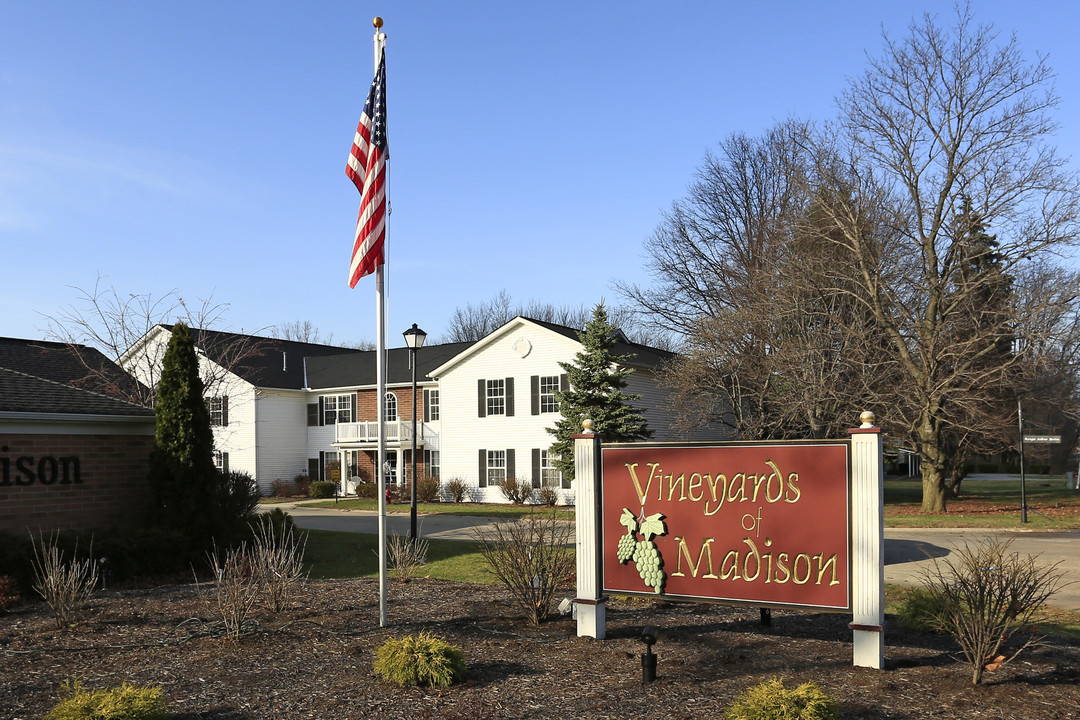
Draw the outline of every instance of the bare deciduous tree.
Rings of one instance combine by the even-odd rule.
[[[979,416],[961,407],[986,401],[988,389],[1010,385],[1009,366],[1023,364],[1033,348],[1073,348],[1076,342],[1059,336],[1074,314],[1076,278],[1037,299],[1023,284],[1045,274],[1037,264],[1076,244],[1080,206],[1078,182],[1048,141],[1055,125],[1049,114],[1056,106],[1052,72],[1044,60],[1027,61],[1013,37],[1002,43],[993,28],[976,24],[969,6],[959,6],[955,25],[946,31],[929,15],[912,24],[904,40],[885,39],[885,50],[851,86],[842,99],[840,140],[850,162],[821,168],[844,191],[831,194],[821,213],[829,230],[820,236],[845,249],[855,262],[856,296],[888,339],[881,349],[901,373],[903,393],[887,421],[912,442],[922,461],[924,512],[942,512],[946,506],[948,457],[946,433],[962,431],[964,419]],[[969,317],[996,278],[993,274],[964,276],[972,260],[970,237],[961,217],[968,202],[986,227],[996,233],[999,274],[1017,278],[1017,299],[981,316],[973,333]],[[862,210],[872,205],[884,210],[888,225],[861,223]],[[1025,340],[1018,352],[1000,353],[999,341],[1016,336]],[[1051,328],[1040,325],[1039,318],[1054,317]]]
[[[278,339],[315,344],[331,344],[333,340],[333,332],[323,335],[318,328],[309,320],[295,320],[295,321],[279,323],[272,328],[271,336]]]
[[[531,299],[525,304],[515,304],[506,291],[502,290],[495,298],[477,305],[469,303],[463,308],[456,308],[450,319],[447,329],[438,341],[444,343],[477,341],[491,333],[517,316],[564,326],[579,330],[583,329],[592,316],[592,309],[584,306],[557,306]],[[631,341],[662,349],[672,349],[674,339],[662,328],[646,326],[638,322],[638,314],[628,306],[619,306],[611,310],[610,319]]]
[[[49,338],[72,345],[90,345],[140,380],[142,384],[120,385],[114,382],[113,369],[100,367],[76,353],[84,362],[88,380],[93,385],[109,384],[113,394],[135,404],[152,406],[164,348],[141,343],[155,326],[182,322],[195,329],[199,350],[215,360],[215,366],[204,362],[204,383],[207,398],[216,394],[216,389],[231,370],[247,359],[262,353],[259,339],[245,334],[210,333],[200,337],[199,330],[211,330],[223,320],[229,304],[216,302],[211,298],[191,304],[174,290],[158,297],[151,294],[121,294],[115,287],[103,285],[103,278],[99,275],[92,290],[77,289],[80,298],[77,303],[45,317],[47,322],[46,334]]]

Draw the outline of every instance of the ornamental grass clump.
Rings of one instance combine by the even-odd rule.
[[[85,690],[79,682],[71,683],[65,682],[60,689],[65,696],[46,716],[47,720],[163,720],[169,716],[162,689],[156,686],[139,686],[124,682],[118,689]]]
[[[33,552],[32,564],[34,576],[33,589],[50,606],[59,628],[73,623],[77,613],[91,597],[99,581],[98,564],[89,556],[83,560],[74,558],[67,560],[59,546],[59,535],[55,534],[47,539],[41,536],[35,541],[32,536]]]
[[[836,720],[838,716],[838,703],[813,682],[807,682],[793,689],[785,689],[781,680],[775,678],[749,688],[736,698],[735,704],[726,711],[724,716],[725,720]]]
[[[401,686],[419,686],[446,687],[464,678],[467,672],[463,652],[443,639],[422,631],[418,635],[389,640],[377,649],[374,671],[384,679]]]

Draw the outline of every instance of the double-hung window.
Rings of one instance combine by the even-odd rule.
[[[440,418],[440,402],[439,389],[423,389],[424,422],[438,421]]]
[[[486,400],[487,406],[486,413],[488,416],[495,415],[504,415],[506,411],[506,395],[505,380],[502,379],[486,380]]]
[[[558,412],[560,407],[556,398],[560,388],[560,379],[558,375],[552,376],[541,376],[539,379],[539,400],[541,413]]]
[[[210,419],[211,426],[219,427],[228,425],[228,396],[216,396],[208,399],[207,403]]]
[[[488,485],[501,485],[507,476],[506,450],[489,450],[487,453],[487,475],[486,480]]]
[[[559,487],[561,483],[561,473],[554,464],[555,455],[547,450],[541,450],[540,455],[540,470],[542,487]]]
[[[351,422],[352,416],[352,396],[348,394],[340,395],[328,395],[322,397],[323,405],[324,424],[329,425],[335,424],[339,422]]]
[[[387,392],[384,399],[384,408],[385,420],[388,422],[396,422],[398,419],[398,400],[396,396],[393,392]]]

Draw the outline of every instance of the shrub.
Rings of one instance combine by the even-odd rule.
[[[423,478],[417,484],[417,496],[419,501],[423,503],[430,503],[434,502],[439,498],[441,491],[441,482],[436,478]]]
[[[279,478],[274,480],[270,493],[272,497],[291,497],[299,492],[296,483],[292,481],[283,480]]]
[[[61,692],[67,695],[47,715],[48,720],[163,720],[169,716],[161,687],[151,686],[139,686],[124,682],[118,689],[85,691],[79,682],[62,684]]]
[[[389,538],[386,546],[388,565],[397,579],[404,583],[410,582],[415,576],[418,568],[425,564],[429,546],[428,540],[419,537],[414,540],[406,536],[402,536],[394,533]]]
[[[253,477],[248,473],[240,471],[220,472],[217,480],[218,510],[219,514],[217,536],[224,543],[239,537],[257,512],[259,500],[259,491]]]
[[[246,621],[258,599],[261,591],[260,578],[253,555],[245,544],[227,551],[221,559],[216,548],[206,554],[215,578],[215,582],[209,602],[212,611],[222,620],[227,638],[238,639]]]
[[[52,610],[59,627],[71,624],[76,613],[92,595],[98,583],[98,563],[90,556],[81,561],[73,557],[70,561],[66,561],[58,543],[58,534],[46,539],[40,536],[34,547],[33,565],[34,575],[33,588]]]
[[[357,497],[361,499],[373,499],[377,498],[378,492],[377,482],[363,482],[357,484],[355,489]]]
[[[1016,649],[1005,651],[1007,644],[1030,624],[1032,617],[1061,585],[1063,574],[1057,570],[1059,563],[1039,568],[1034,557],[1007,551],[1012,541],[988,538],[972,545],[966,544],[951,555],[939,560],[923,573],[923,583],[938,609],[934,619],[960,646],[967,661],[973,669],[972,683],[978,685],[986,668],[995,669],[1015,659],[1024,649],[1039,644],[1040,638],[1033,634],[1019,640]]]
[[[459,503],[463,502],[469,489],[465,482],[459,478],[453,478],[443,485],[450,502]]]
[[[938,598],[925,588],[915,587],[905,589],[903,598],[898,609],[898,620],[900,625],[906,629],[918,632],[933,633],[940,633],[942,628],[937,618],[941,614],[942,607]]]
[[[558,503],[558,490],[551,486],[543,486],[536,490],[533,496],[534,504],[543,505],[553,507]]]
[[[530,483],[520,478],[506,477],[499,485],[501,491],[505,498],[514,504],[523,504],[532,495],[532,488]]]
[[[287,606],[289,597],[295,587],[305,579],[304,560],[307,536],[303,535],[298,539],[294,534],[292,517],[278,510],[284,518],[275,522],[276,517],[257,525],[251,553],[253,568],[264,601],[271,611],[279,612]]]
[[[384,679],[402,686],[421,685],[436,687],[445,687],[465,677],[467,670],[462,651],[444,640],[422,631],[417,635],[387,641],[377,649],[374,670]]]
[[[336,492],[338,487],[337,483],[329,481],[317,481],[311,483],[309,489],[308,493],[310,497],[323,499],[335,497]]]
[[[19,590],[17,581],[10,576],[4,575],[0,575],[0,612],[5,612],[20,601],[20,597]]]
[[[751,687],[736,698],[735,704],[726,711],[724,716],[725,720],[833,720],[838,717],[838,702],[826,695],[814,682],[807,682],[794,689],[785,689],[781,680],[773,679]]]
[[[486,533],[474,528],[473,535],[490,572],[504,584],[531,624],[537,625],[548,617],[551,600],[561,583],[565,581],[574,568],[575,557],[569,546],[573,532],[569,523],[560,522],[552,515],[538,513],[527,518],[508,523],[494,522]]]
[[[296,487],[298,494],[307,496],[312,480],[306,473],[300,473],[294,477],[293,483]]]

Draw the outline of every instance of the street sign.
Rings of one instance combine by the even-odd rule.
[[[1043,435],[1025,435],[1023,438],[1023,442],[1029,444],[1035,444],[1039,443],[1048,444],[1061,444],[1061,436]]]

